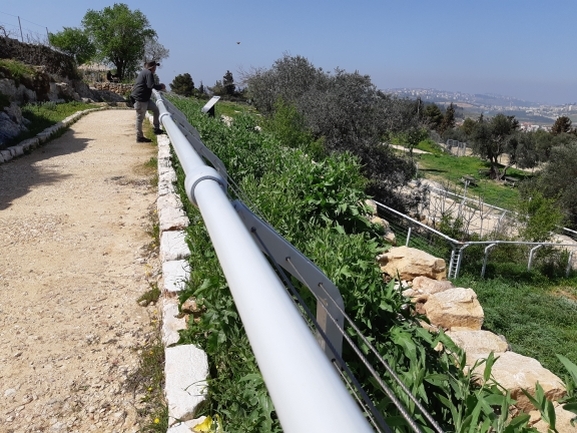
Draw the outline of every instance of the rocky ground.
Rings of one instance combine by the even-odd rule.
[[[159,270],[150,232],[156,192],[151,183],[155,168],[144,164],[157,155],[155,146],[135,142],[133,110],[107,110],[88,114],[76,123],[62,136],[27,155],[0,166],[0,432],[136,432],[143,421],[139,415],[146,392],[138,375],[142,348],[157,337],[154,322],[155,309],[141,306],[136,300],[156,282]]]

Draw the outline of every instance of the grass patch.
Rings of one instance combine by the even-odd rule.
[[[489,163],[477,157],[469,156],[458,157],[441,152],[431,154],[414,155],[418,160],[419,173],[422,177],[442,183],[448,183],[458,189],[462,190],[464,185],[459,180],[464,176],[470,176],[477,180],[477,186],[468,186],[467,195],[473,197],[481,197],[486,203],[507,209],[515,208],[519,198],[519,194],[516,188],[505,185],[498,181],[492,180],[480,172],[487,171],[490,167]],[[522,181],[531,177],[531,174],[510,167],[507,171],[507,176]]]
[[[505,336],[514,352],[537,359],[543,366],[562,378],[568,373],[555,354],[560,354],[573,361],[577,360],[577,288],[577,278],[563,279],[553,283],[549,280],[536,276],[531,281],[526,274],[517,280],[509,278],[498,277],[491,279],[483,279],[469,275],[458,279],[455,283],[458,287],[473,287],[483,308],[485,315],[484,328],[496,334]]]
[[[26,64],[16,60],[12,59],[0,59],[0,77],[3,78],[13,79],[17,85],[24,79],[34,76],[35,70],[30,66]]]
[[[219,100],[215,107],[215,117],[220,118],[222,115],[234,118],[240,116],[241,114],[256,113],[256,110],[252,107],[248,105],[234,102],[226,101]]]

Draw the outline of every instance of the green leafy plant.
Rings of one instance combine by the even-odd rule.
[[[394,282],[385,283],[374,257],[388,247],[379,236],[380,232],[367,221],[362,203],[366,196],[363,191],[366,180],[361,176],[358,159],[347,153],[331,154],[313,161],[300,145],[287,147],[269,130],[256,128],[263,123],[247,114],[239,114],[230,126],[201,114],[198,101],[180,99],[175,102],[197,128],[204,142],[224,163],[238,188],[233,192],[309,258],[332,280],[342,293],[348,314],[360,330],[444,430],[448,432],[494,432],[517,433],[533,431],[528,425],[529,416],[510,417],[508,408],[514,401],[490,376],[494,360],[492,355],[471,369],[465,369],[465,354],[443,333],[433,334],[421,327],[419,321],[424,320],[395,286]],[[189,287],[180,295],[181,301],[193,296],[202,312],[181,334],[181,341],[197,344],[206,351],[210,361],[209,402],[203,410],[205,415],[220,414],[225,431],[280,431],[280,427],[230,293],[198,211],[186,203],[190,223],[188,231],[191,253],[191,273]],[[409,426],[388,396],[372,378],[347,345],[342,352],[347,363],[395,432],[409,432]],[[379,372],[424,432],[432,432],[429,422],[385,370]],[[346,331],[364,352],[372,365],[381,365],[376,356],[359,337],[355,329],[347,326]],[[298,286],[307,304],[312,308],[314,299]],[[177,164],[181,188],[183,174]]]

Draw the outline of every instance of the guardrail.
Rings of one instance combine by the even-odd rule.
[[[169,110],[171,104],[157,92],[153,93],[160,111],[160,121],[168,135],[186,176],[185,187],[188,197],[199,209],[218,257],[260,369],[284,431],[288,433],[301,433],[305,421],[307,431],[332,433],[338,431],[373,432],[372,428],[360,407],[351,395],[330,360],[325,354],[287,293],[285,288],[246,228],[226,193],[226,173],[216,157],[202,143],[195,130],[187,124],[180,112]],[[205,164],[203,157],[211,162],[217,169]]]

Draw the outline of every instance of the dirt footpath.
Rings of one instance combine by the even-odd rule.
[[[135,432],[139,430],[137,410],[143,396],[133,389],[140,357],[137,349],[153,338],[154,330],[151,324],[153,308],[147,309],[137,303],[138,297],[148,291],[158,272],[155,255],[150,248],[151,211],[154,207],[156,192],[151,183],[154,168],[146,168],[144,164],[156,155],[156,147],[146,143],[135,143],[133,110],[106,110],[91,113],[81,118],[62,136],[24,156],[0,166],[0,432]]]

